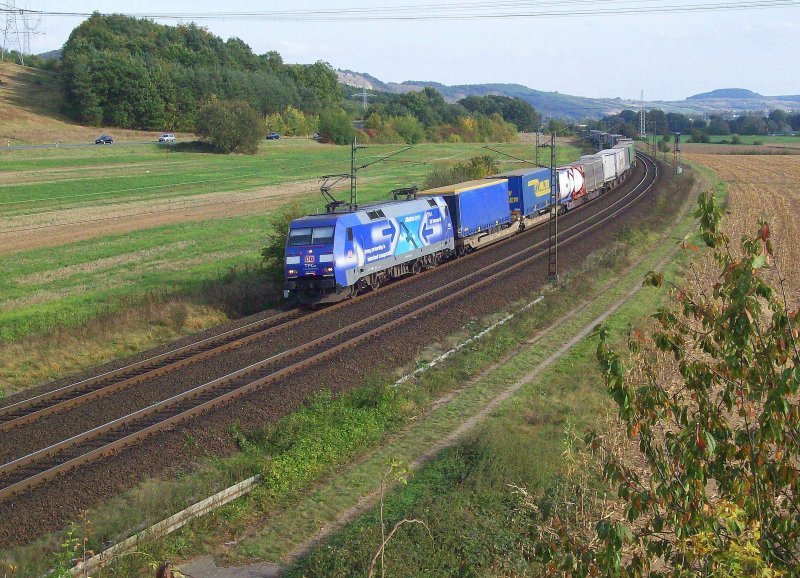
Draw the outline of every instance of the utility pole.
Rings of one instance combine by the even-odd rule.
[[[679,164],[680,146],[680,132],[676,132],[674,138],[673,159],[672,163],[673,173],[678,174],[681,172]]]
[[[548,144],[539,145],[545,147],[550,147],[550,213],[549,228],[548,251],[548,280],[552,282],[557,282],[558,278],[558,220],[560,195],[556,162],[556,133],[553,132]]]
[[[38,30],[41,20],[41,15],[39,14],[35,22],[31,22],[30,15],[35,12],[26,8],[18,8],[16,5],[16,0],[7,0],[0,3],[1,14],[5,14],[5,22],[3,28],[2,50],[0,48],[0,59],[5,59],[5,51],[9,49],[9,37],[13,37],[16,45],[19,61],[22,66],[25,66],[24,56],[31,53],[31,35],[36,35],[41,34]],[[22,26],[20,30],[20,19]]]
[[[652,130],[652,154],[655,159],[657,156],[657,137],[656,124],[654,121],[652,124],[651,122]]]
[[[639,130],[641,137],[646,138],[647,137],[646,132],[645,111],[643,95],[643,90],[641,91],[640,108],[640,125]]]
[[[358,209],[357,196],[357,177],[356,158],[357,150],[360,149],[366,148],[366,145],[358,145],[355,135],[352,142],[351,153],[350,190],[350,210],[354,211]]]

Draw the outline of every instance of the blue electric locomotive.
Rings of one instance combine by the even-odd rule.
[[[388,280],[434,266],[454,253],[455,246],[453,226],[447,205],[442,197],[428,197],[419,199],[393,201],[362,206],[358,210],[307,216],[294,220],[290,225],[286,248],[284,297],[308,303],[326,303],[348,298],[367,288],[375,289]]]

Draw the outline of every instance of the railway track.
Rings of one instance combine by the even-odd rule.
[[[301,317],[300,311],[295,309],[270,317],[141,361],[13,403],[0,408],[0,432],[5,432],[44,417],[115,392],[142,381],[177,370],[185,366],[265,337],[276,329]]]
[[[113,454],[150,436],[263,386],[304,370],[346,349],[382,334],[427,312],[477,290],[530,263],[547,253],[547,241],[541,241],[421,294],[416,295],[298,345],[288,348],[248,366],[197,386],[74,436],[0,465],[0,500],[22,493],[35,486],[91,461]],[[19,427],[44,415],[124,389],[132,382],[146,380],[154,373],[174,371],[196,360],[221,353],[276,333],[281,329],[350,305],[365,297],[361,297],[305,316],[296,311],[291,311],[99,376],[28,400],[29,413],[4,420],[3,425],[19,419],[14,427]],[[565,243],[593,231],[615,217],[652,188],[656,181],[657,166],[647,156],[639,155],[644,167],[644,177],[630,191],[582,221],[561,230],[561,242]],[[0,418],[11,415],[9,405],[0,409]],[[386,290],[403,285],[407,280],[390,285]],[[461,260],[446,265],[455,267]]]

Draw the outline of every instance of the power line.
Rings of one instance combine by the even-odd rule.
[[[5,53],[9,48],[9,38],[13,38],[11,47],[16,46],[17,56],[21,65],[25,66],[24,56],[31,53],[31,35],[43,34],[37,30],[41,23],[41,14],[26,8],[17,7],[16,0],[7,0],[0,3],[0,14],[5,16],[2,33],[2,46],[0,46],[0,60],[5,59]]]
[[[800,0],[758,0],[664,4],[657,0],[545,0],[534,2],[505,0],[498,2],[477,2],[457,4],[422,4],[387,7],[322,9],[306,10],[175,13],[163,12],[133,12],[123,14],[131,17],[167,20],[232,20],[236,19],[282,21],[382,21],[534,19],[560,17],[653,14],[664,14],[800,7]],[[16,9],[17,14],[33,14],[38,16],[89,17],[92,13],[85,12],[43,11]],[[10,13],[13,9],[0,5],[0,13]]]

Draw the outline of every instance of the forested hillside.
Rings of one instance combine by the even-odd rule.
[[[194,24],[173,26],[160,25],[151,21],[118,15],[106,16],[96,13],[73,30],[63,49],[61,70],[67,115],[82,123],[94,125],[106,124],[123,128],[193,130],[195,114],[201,104],[212,97],[246,101],[263,115],[280,111],[289,106],[308,112],[316,112],[341,103],[341,91],[335,71],[322,61],[311,65],[286,65],[276,51],[257,56],[241,39],[232,38],[225,41]]]

